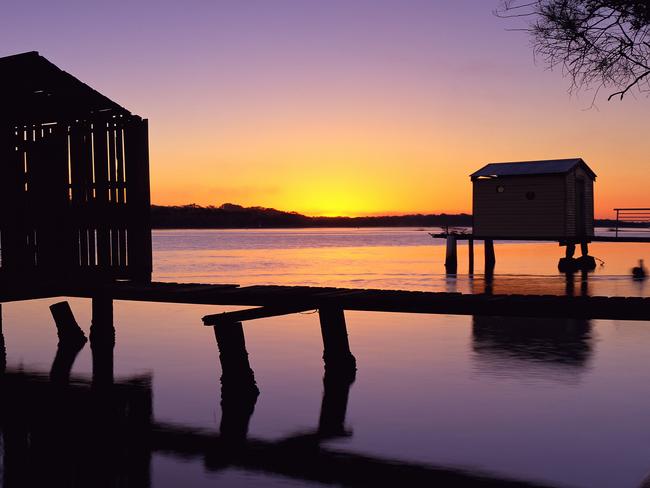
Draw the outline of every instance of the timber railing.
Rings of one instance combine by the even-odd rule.
[[[618,238],[619,228],[623,226],[622,224],[632,224],[632,226],[644,229],[646,231],[650,231],[650,208],[615,208],[616,214],[615,236]]]

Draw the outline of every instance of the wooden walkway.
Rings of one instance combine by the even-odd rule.
[[[634,297],[603,297],[540,295],[501,295],[446,293],[413,291],[294,286],[252,286],[242,287],[232,284],[211,285],[207,284],[186,284],[154,282],[146,285],[119,283],[99,288],[62,289],[50,296],[94,297],[99,295],[119,300],[215,305],[250,306],[256,308],[208,316],[204,318],[205,325],[214,325],[220,319],[237,322],[322,308],[377,312],[445,314],[462,315],[557,317],[591,319],[650,320],[650,298]]]

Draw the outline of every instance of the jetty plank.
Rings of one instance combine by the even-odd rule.
[[[455,293],[373,289],[348,289],[344,288],[264,285],[240,287],[230,284],[223,285],[155,283],[136,285],[125,283],[116,283],[96,289],[90,287],[60,290],[59,296],[91,297],[101,291],[115,299],[126,300],[261,307],[267,307],[271,310],[309,310],[329,306],[335,306],[345,310],[406,313],[420,313],[462,315],[555,317],[594,319],[634,320],[650,320],[650,298],[638,297],[592,297],[584,296],[467,294]]]

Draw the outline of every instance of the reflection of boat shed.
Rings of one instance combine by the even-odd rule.
[[[475,237],[507,238],[534,237],[579,242],[594,235],[594,202],[593,185],[596,175],[581,158],[553,160],[503,163],[491,163],[470,175],[473,183],[473,233]]]
[[[147,122],[57,67],[35,52],[0,58],[2,86],[0,93],[0,237],[1,246],[0,278],[26,281],[73,278],[96,279],[151,279],[151,253],[148,142]]]

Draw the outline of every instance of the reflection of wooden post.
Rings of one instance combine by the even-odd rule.
[[[115,333],[113,313],[113,302],[111,298],[106,296],[96,296],[92,298],[92,320],[90,330],[90,343],[92,352],[93,374],[93,385],[105,384],[113,384],[113,375],[114,363],[113,354],[115,343]]]
[[[349,435],[344,426],[350,389],[355,377],[354,371],[350,376],[333,375],[326,373],[323,379],[324,389],[319,422],[318,433],[320,437],[337,437]]]
[[[574,273],[571,271],[567,272],[565,272],[565,294],[568,296],[574,296],[575,287],[574,280]]]
[[[589,294],[588,281],[588,277],[589,275],[587,270],[584,268],[581,272],[581,284],[580,286],[581,296],[588,296]]]
[[[257,395],[259,391],[256,384],[253,370],[251,369],[246,348],[242,324],[240,321],[233,323],[226,323],[214,326],[214,331],[219,351],[219,355],[222,371],[221,381],[222,385],[222,391],[249,392]]]
[[[468,244],[469,264],[469,273],[473,275],[474,269],[474,251],[473,238],[470,237],[468,240]]]
[[[324,347],[323,357],[326,371],[333,372],[348,373],[356,370],[356,360],[350,350],[345,318],[343,309],[334,306],[332,307],[324,307],[319,309],[320,324]]]
[[[220,425],[220,433],[223,439],[232,442],[246,441],[251,416],[253,414],[258,395],[257,392],[252,391],[242,394],[241,392],[233,391],[222,387],[221,400],[222,415]]]
[[[447,273],[456,273],[457,269],[457,242],[455,236],[448,235],[446,239],[446,252],[445,267]]]
[[[486,272],[495,270],[494,269],[496,261],[495,257],[494,244],[492,239],[486,239],[484,242],[485,264],[485,268]]]
[[[494,277],[493,270],[489,269],[486,269],[484,276],[484,293],[490,295],[494,294],[493,293],[493,285]]]

